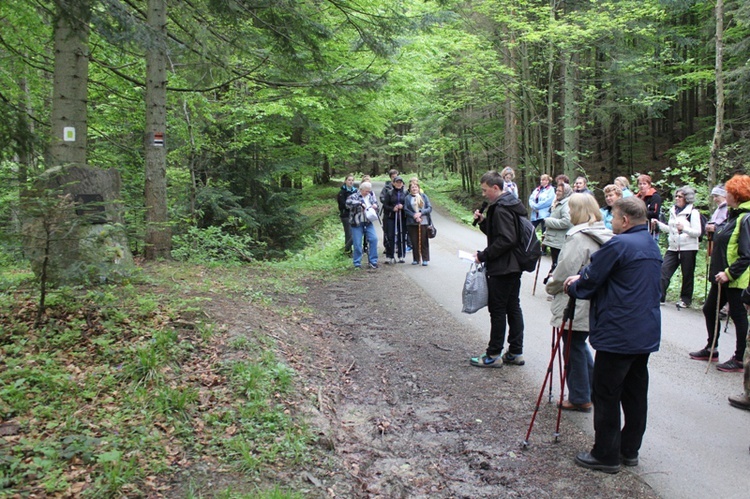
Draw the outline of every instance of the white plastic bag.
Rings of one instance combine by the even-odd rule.
[[[379,217],[377,212],[374,207],[370,206],[372,207],[367,208],[365,214],[366,214],[366,218],[372,223],[379,220]]]
[[[483,264],[472,263],[471,267],[466,276],[462,294],[462,312],[470,314],[474,313],[488,305],[488,290],[485,272],[485,268]]]

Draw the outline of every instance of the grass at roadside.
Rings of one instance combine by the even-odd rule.
[[[164,485],[164,477],[197,464],[232,471],[251,479],[244,486],[211,492],[211,497],[247,497],[294,498],[302,496],[277,486],[266,490],[254,488],[251,478],[278,467],[301,467],[309,457],[312,433],[294,410],[295,372],[276,358],[274,340],[258,330],[229,338],[219,316],[212,320],[205,314],[206,304],[217,296],[230,297],[276,313],[305,306],[276,303],[275,296],[304,295],[306,278],[348,271],[349,261],[341,255],[340,226],[330,189],[311,189],[303,211],[311,223],[304,251],[277,262],[258,262],[246,267],[166,263],[143,266],[142,274],[133,282],[89,288],[56,288],[48,297],[46,318],[38,328],[34,326],[37,297],[31,274],[23,269],[0,268],[0,280],[4,285],[0,294],[0,496],[29,495],[104,497],[153,495]],[[189,497],[202,497],[201,488],[188,493]]]

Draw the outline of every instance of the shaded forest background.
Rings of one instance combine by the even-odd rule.
[[[379,175],[392,168],[422,177],[453,181],[453,196],[472,204],[480,174],[489,169],[514,166],[521,192],[530,193],[540,173],[584,175],[601,188],[615,177],[650,173],[664,193],[685,182],[696,186],[702,203],[708,204],[710,182],[743,170],[750,146],[750,6],[745,1],[639,0],[561,1],[287,0],[4,0],[0,6],[0,206],[5,262],[19,259],[24,200],[35,195],[30,188],[44,172],[55,166],[78,163],[120,172],[123,222],[131,252],[148,257],[187,257],[197,241],[208,241],[245,259],[274,258],[301,244],[296,193],[306,182],[325,183],[349,173]],[[73,123],[77,141],[62,141],[62,128]]]

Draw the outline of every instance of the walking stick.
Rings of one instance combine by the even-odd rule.
[[[549,380],[548,403],[552,403],[553,397],[553,385],[552,370],[550,369],[547,373]],[[558,334],[561,334],[559,328],[553,327],[552,330],[551,347],[550,345],[551,350],[549,351],[554,351],[555,347],[555,340]]]
[[[563,357],[563,366],[561,370],[561,375],[560,398],[558,404],[558,409],[555,432],[554,434],[556,442],[560,434],[559,428],[560,429],[562,409],[564,398],[564,392],[565,382],[569,366],[569,357],[572,338],[573,327],[573,323],[575,312],[576,299],[571,296],[563,315],[563,322],[567,317],[568,325],[567,340]]]
[[[721,294],[721,284],[717,283],[718,284],[717,291],[717,299],[715,317],[715,322],[711,346],[709,350],[709,356],[706,369],[705,374],[707,374],[712,361],[714,348],[717,340],[718,331],[720,322],[719,317],[720,304]]]
[[[422,231],[421,216],[420,219],[418,226],[418,241],[419,259],[420,264],[422,261],[422,248],[421,244],[422,236]]]
[[[396,251],[400,260],[403,256],[403,251],[401,231],[401,214],[398,210],[395,214],[395,232],[394,236],[396,239]]]
[[[529,447],[529,439],[539,410],[546,386],[548,381],[550,382],[550,392],[553,376],[554,362],[556,357],[560,355],[560,345],[565,328],[566,321],[570,321],[569,329],[572,333],[573,312],[570,311],[571,303],[574,310],[575,305],[575,299],[571,298],[565,310],[560,328],[555,328],[556,336],[553,340],[553,346],[543,384],[540,390],[528,429],[524,440],[522,444],[523,449]],[[558,408],[557,426],[555,432],[556,441],[559,434],[559,424],[561,416],[561,401]],[[564,378],[565,374],[561,374],[562,384],[561,391],[564,390]],[[567,366],[567,357],[564,362]]]
[[[708,288],[708,281],[709,265],[713,247],[713,233],[708,231],[707,236],[707,247],[706,266],[704,286],[704,298],[707,294]]]

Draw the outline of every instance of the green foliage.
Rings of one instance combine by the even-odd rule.
[[[188,418],[192,407],[198,399],[198,391],[191,387],[184,387],[172,388],[168,386],[162,386],[159,390],[153,400],[154,409],[159,413],[167,416],[179,418],[184,420]]]
[[[172,256],[177,260],[198,263],[215,263],[219,262],[236,264],[245,261],[252,261],[254,253],[261,247],[250,235],[236,235],[222,231],[222,227],[212,226],[200,228],[190,226],[185,234],[173,236],[173,245]]]

